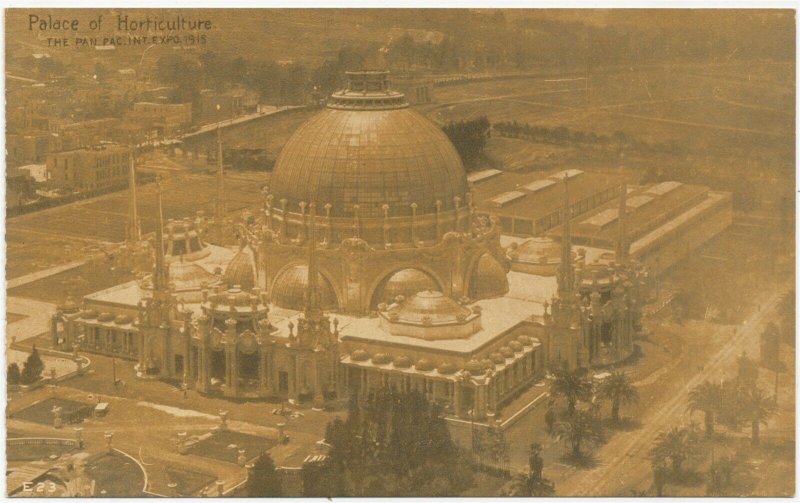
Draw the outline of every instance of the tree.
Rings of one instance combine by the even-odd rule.
[[[673,427],[669,431],[660,433],[656,439],[655,445],[651,448],[650,455],[652,462],[657,465],[663,463],[667,460],[671,461],[673,475],[678,476],[680,473],[682,465],[686,460],[697,455],[698,441],[696,433],[693,428],[681,427]]]
[[[486,438],[485,447],[491,461],[504,467],[508,461],[509,455],[508,456],[509,447],[502,429],[498,427],[490,427],[486,433]]]
[[[591,400],[593,391],[593,384],[587,375],[586,369],[578,368],[571,371],[564,365],[553,372],[555,378],[551,386],[551,393],[555,396],[566,398],[567,404],[567,411],[569,415],[574,414],[577,402],[582,401],[587,402]]]
[[[766,425],[768,420],[777,412],[777,406],[774,397],[769,397],[757,387],[755,386],[746,389],[742,395],[742,409],[745,419],[751,423],[751,444],[758,447],[760,440],[759,436],[761,423]]]
[[[553,435],[557,440],[562,441],[571,448],[570,455],[573,459],[579,459],[583,457],[583,453],[581,447],[587,443],[598,445],[603,439],[600,425],[593,414],[589,411],[581,410],[575,410],[572,414],[568,415],[565,420],[557,422],[554,426]]]
[[[721,409],[723,396],[721,385],[707,381],[694,387],[689,394],[689,412],[700,411],[704,412],[705,435],[709,437],[713,436],[714,428],[715,414]]]
[[[325,439],[330,446],[328,461],[320,468],[328,471],[324,479],[331,489],[329,496],[383,496],[446,495],[460,492],[471,483],[472,473],[471,468],[452,440],[439,406],[428,401],[424,394],[414,391],[402,393],[386,388],[369,393],[365,400],[352,399],[347,420],[336,419],[327,426]]]
[[[487,117],[483,116],[473,120],[450,122],[442,128],[444,132],[453,144],[459,154],[463,163],[468,169],[474,167],[485,147],[489,133],[490,123]]]
[[[7,385],[16,385],[20,384],[20,380],[21,376],[19,367],[18,367],[17,363],[10,363],[7,368]]]
[[[735,496],[729,492],[734,484],[734,480],[737,475],[742,475],[746,473],[747,467],[743,460],[742,456],[738,455],[731,457],[725,457],[715,460],[711,465],[706,475],[706,486],[707,494],[711,496]]]
[[[619,410],[621,405],[626,405],[638,403],[639,398],[638,391],[628,378],[625,372],[613,372],[611,375],[602,381],[598,388],[598,396],[603,399],[610,400],[612,405],[611,410],[612,420],[619,423]]]
[[[546,496],[553,496],[555,493],[555,487],[553,482],[542,477],[543,461],[541,454],[542,445],[538,443],[532,443],[529,449],[529,455],[528,472],[515,475],[512,480],[505,496],[541,497]]]
[[[275,465],[271,457],[267,452],[263,452],[255,461],[250,475],[248,476],[245,487],[246,491],[248,497],[278,497],[282,496],[281,480],[275,469]]]
[[[757,364],[747,356],[747,354],[743,351],[737,359],[737,379],[741,385],[750,386],[755,386],[758,380],[759,370]]]
[[[652,463],[653,478],[653,482],[656,489],[656,496],[663,496],[663,488],[667,481],[669,470],[663,460],[657,460]]]
[[[23,366],[20,378],[21,384],[30,384],[40,380],[44,369],[44,365],[40,357],[36,346],[34,345],[31,353],[26,360]]]

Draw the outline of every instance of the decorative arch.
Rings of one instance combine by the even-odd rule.
[[[416,270],[428,276],[440,291],[444,292],[444,286],[446,283],[441,278],[438,273],[426,265],[416,264],[409,264],[397,265],[387,268],[377,275],[367,291],[367,297],[370,309],[375,309],[381,301],[378,297],[390,279],[397,273],[407,269]]]
[[[489,298],[499,296],[505,294],[508,290],[508,281],[505,272],[500,263],[492,253],[485,251],[475,255],[471,261],[467,269],[467,273],[464,278],[464,290],[465,294],[474,299]],[[479,270],[479,263],[485,258],[487,258],[496,264],[498,268],[496,272],[496,276],[492,275],[492,271],[487,272]],[[476,294],[479,284],[482,292]],[[483,277],[484,274],[489,274],[489,277]]]
[[[317,268],[319,273],[331,287],[333,291],[336,300],[337,310],[341,310],[343,307],[343,298],[340,287],[334,279],[334,276],[328,272],[325,268],[318,265]],[[275,273],[269,286],[269,291],[270,299],[272,299],[275,286],[278,279],[290,269],[297,266],[307,266],[307,262],[303,260],[291,260],[285,264]]]

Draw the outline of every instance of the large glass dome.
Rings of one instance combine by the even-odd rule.
[[[270,189],[276,203],[285,198],[288,212],[298,211],[301,202],[315,202],[321,214],[324,206],[329,203],[331,217],[348,217],[357,214],[361,218],[407,215],[413,202],[419,215],[437,212],[437,201],[441,201],[439,211],[455,209],[457,196],[464,206],[468,187],[464,169],[456,150],[443,132],[434,124],[409,108],[402,94],[389,90],[386,72],[349,72],[350,86],[331,97],[328,107],[299,128],[287,142],[278,158],[271,178]]]

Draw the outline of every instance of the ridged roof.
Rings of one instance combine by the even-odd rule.
[[[466,204],[467,180],[459,155],[447,137],[436,125],[409,108],[368,109],[364,108],[343,109],[337,105],[332,104],[300,127],[286,143],[276,162],[270,182],[270,190],[276,201],[286,198],[289,211],[299,212],[299,202],[314,202],[320,207],[331,203],[331,215],[335,217],[349,217],[354,215],[353,205],[359,205],[358,215],[363,218],[383,217],[383,204],[389,204],[389,215],[409,215],[411,203],[418,203],[417,214],[435,213],[437,200],[441,200],[443,212],[455,208],[454,197],[459,196],[462,206]]]
[[[250,290],[256,286],[256,268],[254,256],[252,251],[249,247],[245,246],[235,255],[226,268],[223,281],[228,288],[232,288],[237,286],[244,290]]]
[[[474,299],[482,299],[502,296],[510,290],[506,273],[496,259],[487,253],[480,258],[470,279],[470,288],[469,295]]]
[[[305,293],[308,281],[308,267],[304,264],[298,264],[286,270],[276,277],[272,288],[271,299],[273,303],[280,307],[297,310],[303,310],[305,305]],[[320,296],[321,308],[325,310],[332,310],[337,308],[338,304],[335,293],[331,284],[324,276],[318,273],[318,281]]]

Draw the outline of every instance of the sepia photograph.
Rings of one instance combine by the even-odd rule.
[[[793,8],[470,8],[173,8],[11,8],[3,10],[5,55],[5,449],[7,497],[315,497],[795,497],[795,198],[796,22]]]

